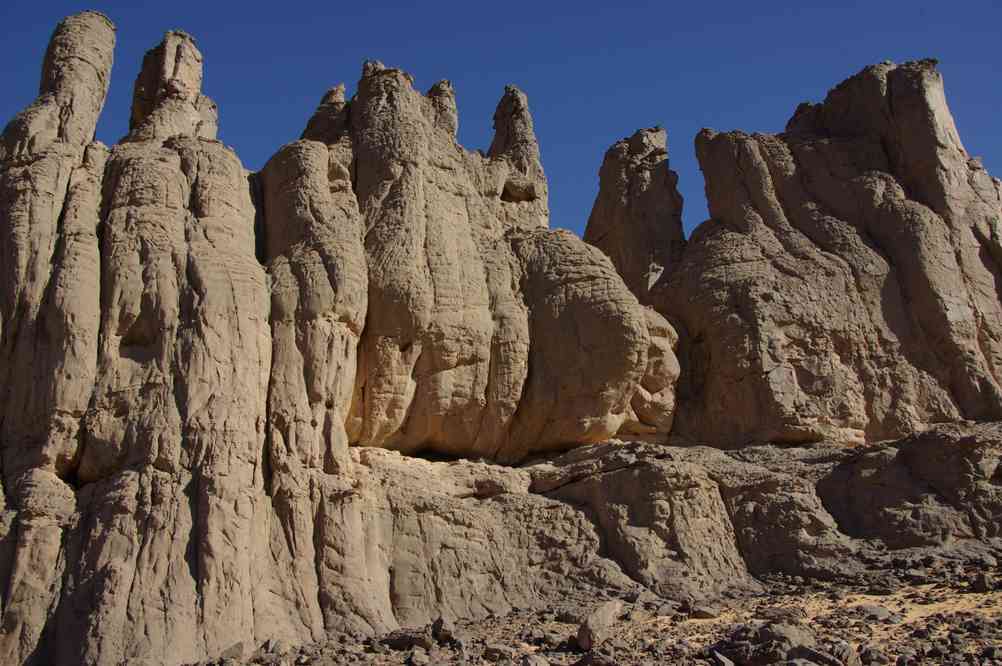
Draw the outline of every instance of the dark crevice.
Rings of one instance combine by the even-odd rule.
[[[323,572],[324,568],[324,539],[323,526],[326,520],[325,514],[327,503],[327,498],[323,496],[323,490],[321,486],[316,492],[320,493],[320,501],[316,502],[316,507],[314,516],[313,543],[314,553],[313,562],[316,579],[316,598],[317,606],[320,610],[325,630],[331,630],[327,625],[327,616],[325,599],[327,595],[325,589]]]
[[[273,481],[274,477],[274,471],[271,458],[271,454],[273,446],[272,424],[272,420],[269,414],[267,419],[264,436],[264,441],[261,453],[261,470],[264,494],[272,499],[274,495]],[[266,410],[270,404],[271,386],[269,381],[268,398]]]
[[[649,458],[635,462],[631,462],[616,466],[612,466],[601,470],[593,470],[589,469],[582,474],[572,474],[567,479],[552,487],[545,490],[535,491],[529,491],[533,494],[549,497],[553,499],[561,499],[551,495],[569,486],[590,478],[597,478],[625,470],[639,468],[648,464]]]
[[[267,253],[267,230],[265,219],[264,191],[260,172],[253,172],[248,175],[248,186],[255,213],[253,229],[255,242],[255,253],[257,260],[262,266],[266,266],[269,260]]]
[[[202,532],[199,510],[199,500],[201,492],[200,484],[197,476],[193,475],[182,491],[187,498],[191,523],[186,545],[184,558],[191,578],[195,585],[195,600],[198,623],[200,627],[199,636],[203,645],[205,644],[204,625],[204,595],[202,587],[203,583],[200,571]]]
[[[70,487],[75,493],[89,483],[81,481],[78,474],[79,470],[79,460],[81,459],[84,449],[84,441],[82,427],[78,435],[78,450],[76,458],[65,473],[60,475],[60,479]]]
[[[500,197],[501,201],[511,203],[532,202],[538,198],[534,184],[530,182],[519,183],[509,179],[504,185]]]

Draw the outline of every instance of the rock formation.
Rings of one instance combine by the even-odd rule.
[[[547,231],[547,190],[525,95],[507,88],[495,117],[496,137],[487,155],[469,153],[456,144],[457,104],[447,81],[420,96],[405,73],[368,62],[352,102],[337,88],[325,97],[300,140],[281,149],[260,174],[250,174],[216,137],[217,108],[201,91],[203,59],[190,35],[172,31],[147,54],[136,82],[129,132],[111,151],[92,141],[111,66],[115,30],[104,16],[86,12],[59,24],[45,59],[39,99],[7,126],[2,143],[3,390],[4,598],[0,651],[5,662],[112,663],[139,657],[174,663],[220,653],[232,644],[276,636],[297,641],[316,640],[331,626],[373,632],[434,613],[474,615],[528,599],[534,584],[527,574],[513,590],[488,549],[482,566],[464,549],[456,563],[474,577],[453,602],[431,592],[446,573],[428,570],[406,544],[453,528],[400,519],[404,506],[424,505],[416,490],[383,496],[349,444],[507,461],[609,438],[621,430],[668,434],[678,373],[670,327],[641,307],[603,256],[569,233]],[[483,515],[471,520],[498,542],[520,533]],[[510,547],[527,547],[529,532]],[[569,525],[585,520],[570,511]]]
[[[755,441],[877,440],[903,436],[935,423],[964,419],[991,420],[1002,418],[1002,319],[1000,245],[1001,187],[963,147],[945,100],[942,79],[931,60],[895,66],[887,63],[869,67],[832,90],[821,105],[802,104],[782,135],[702,132],[695,142],[713,218],[693,232],[682,258],[657,284],[651,301],[683,331],[683,367],[676,432],[716,445],[733,446]]]
[[[466,152],[456,142],[457,114],[454,94],[448,81],[439,82],[424,96],[415,91],[407,74],[372,61],[365,66],[356,97],[348,104],[341,86],[326,95],[299,142],[284,147],[261,173],[267,255],[274,276],[285,285],[285,260],[296,266],[300,243],[328,242],[324,260],[312,259],[321,278],[298,266],[300,310],[306,298],[316,301],[296,318],[301,360],[291,361],[310,382],[294,381],[283,371],[272,387],[273,427],[288,430],[295,421],[297,436],[338,442],[326,456],[336,460],[351,443],[415,453],[424,451],[516,461],[533,452],[565,448],[569,443],[602,441],[629,421],[666,434],[673,411],[673,341],[651,343],[651,329],[660,341],[669,337],[662,322],[645,314],[602,256],[570,234],[547,231],[547,189],[525,94],[509,86],[494,113],[495,139],[486,155]],[[630,406],[637,386],[646,393],[667,390],[669,399],[646,399],[642,417]],[[284,304],[283,286],[272,315],[291,316],[296,307]],[[345,332],[320,334],[317,320],[331,320]],[[278,363],[295,347],[275,338]],[[344,358],[319,361],[333,349]],[[287,446],[291,435],[281,434],[275,441]]]
[[[2,660],[10,664],[22,662],[37,647],[60,594],[66,561],[62,548],[64,528],[74,521],[74,490],[56,475],[65,475],[79,457],[81,417],[88,405],[96,367],[99,270],[97,227],[105,149],[91,140],[107,91],[115,38],[114,27],[100,14],[86,13],[66,19],[56,28],[45,57],[38,99],[8,124],[0,141],[0,366],[2,464],[5,505],[2,568],[4,574]]]
[[[0,660],[12,664],[174,664],[250,654],[264,642],[314,643],[339,632],[359,637],[437,621],[438,626],[550,603],[642,594],[685,602],[759,592],[768,574],[833,578],[856,575],[894,549],[986,553],[999,546],[1001,426],[958,422],[997,417],[999,185],[966,159],[928,64],[872,68],[833,92],[824,106],[802,108],[782,137],[704,136],[700,145],[714,217],[683,251],[675,176],[667,170],[664,131],[644,130],[608,153],[589,235],[613,260],[568,232],[548,230],[547,187],[525,94],[509,86],[498,104],[489,151],[471,154],[456,143],[457,105],[448,81],[420,95],[405,72],[369,62],[351,100],[342,85],[327,92],[302,134],[252,175],[217,137],[217,107],[202,92],[203,58],[190,35],[172,31],[145,58],[135,85],[129,133],[110,150],[92,140],[111,69],[115,30],[104,16],[88,11],[58,25],[45,59],[39,98],[6,127],[0,145]],[[751,440],[828,440],[806,447],[754,446],[730,453],[669,434],[675,431],[719,447]],[[855,449],[844,447],[845,433],[901,439]],[[677,426],[675,383],[684,370],[686,392]],[[685,365],[674,356],[679,336],[663,314],[682,325]],[[915,433],[933,421],[958,421]]]
[[[584,240],[601,249],[608,255],[627,285],[643,304],[650,303],[650,290],[667,270],[678,266],[685,244],[682,222],[683,200],[677,189],[678,175],[668,168],[667,133],[663,128],[639,129],[635,134],[616,143],[607,151],[599,172],[599,191],[585,229]]]

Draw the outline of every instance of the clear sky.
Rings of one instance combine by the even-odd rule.
[[[195,35],[206,62],[204,90],[220,107],[220,139],[234,147],[247,167],[258,170],[280,145],[297,138],[326,88],[343,81],[353,93],[364,59],[376,59],[411,72],[422,91],[443,77],[454,82],[460,111],[460,140],[469,150],[490,145],[492,112],[507,82],[527,92],[550,184],[552,225],[582,232],[597,189],[597,171],[607,146],[640,127],[662,125],[668,129],[671,167],[680,173],[687,231],[707,217],[703,186],[692,143],[700,127],[779,132],[800,101],[819,101],[830,87],[872,62],[937,57],[945,77],[948,97],[966,147],[996,176],[1002,176],[1002,56],[999,46],[1002,6],[999,0],[826,2],[807,0],[791,3],[708,0],[693,2],[476,2],[317,2],[118,1],[1,0],[0,113],[4,123],[36,96],[41,59],[50,33],[61,16],[88,8],[105,12],[119,28],[111,91],[97,134],[108,145],[126,133],[132,85],[145,51],[158,43],[164,31],[178,27]]]

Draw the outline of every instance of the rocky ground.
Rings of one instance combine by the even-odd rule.
[[[784,576],[764,580],[766,592],[703,603],[669,602],[645,592],[638,597],[577,600],[545,609],[521,609],[477,623],[453,623],[441,620],[426,627],[399,630],[374,638],[339,637],[324,644],[295,647],[279,641],[266,643],[250,656],[238,654],[246,646],[236,646],[228,657],[204,664],[289,666],[304,664],[520,664],[536,666],[581,664],[762,664],[787,663],[843,666],[879,664],[1002,664],[1002,583],[998,561],[989,555],[960,559],[914,555],[889,559],[884,569],[875,569],[852,580],[831,582]]]

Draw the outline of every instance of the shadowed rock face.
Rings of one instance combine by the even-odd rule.
[[[643,304],[650,304],[650,290],[664,273],[678,265],[685,245],[682,218],[683,200],[677,189],[678,174],[668,168],[667,135],[663,128],[639,129],[633,136],[618,141],[607,151],[599,173],[599,191],[585,229],[584,240],[602,250],[608,255],[630,289]]]
[[[652,301],[683,330],[683,372],[676,432],[719,445],[738,445],[750,441],[875,440],[900,436],[934,423],[962,419],[1002,419],[1002,305],[1000,301],[1000,184],[964,151],[944,98],[942,80],[931,60],[901,65],[883,64],[869,67],[832,90],[822,105],[801,105],[782,135],[702,132],[695,140],[713,219],[696,229],[678,266],[655,287]]]

